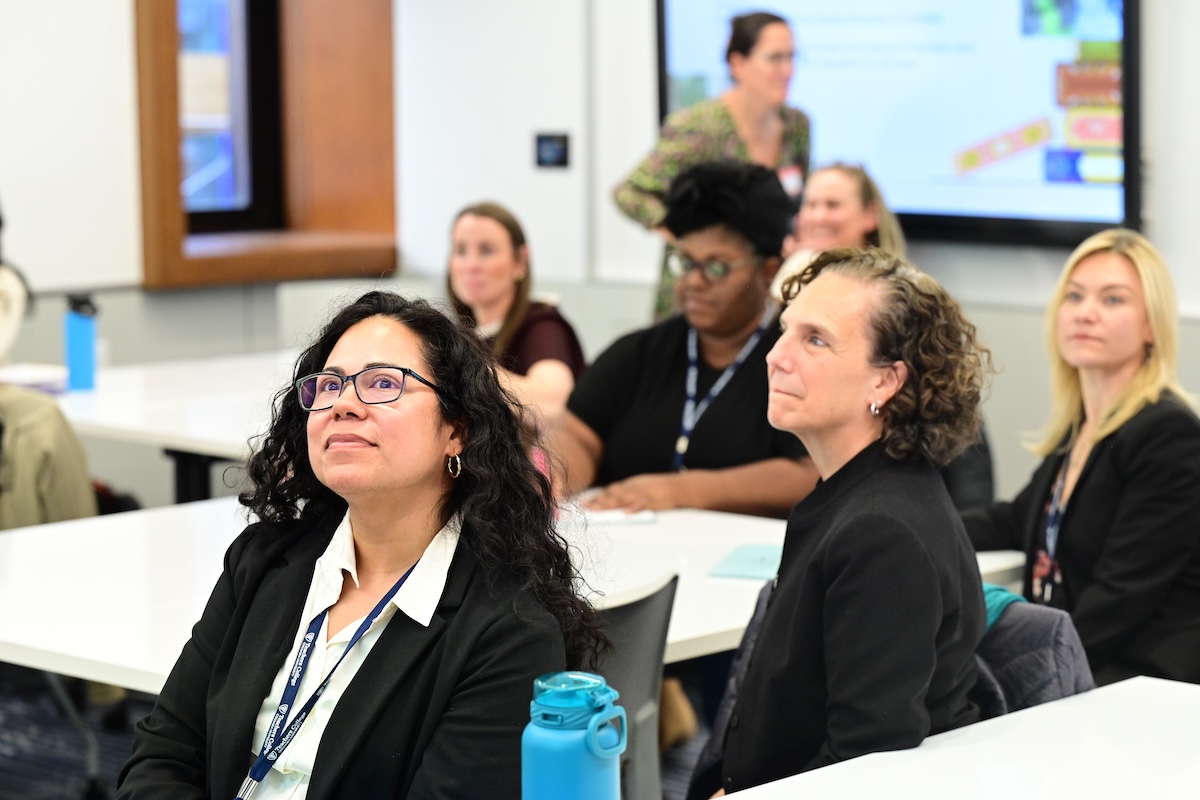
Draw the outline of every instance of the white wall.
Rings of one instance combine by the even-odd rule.
[[[36,291],[141,284],[142,256],[133,0],[0,0],[0,208],[5,216],[4,257],[23,268]]]
[[[442,274],[447,255],[450,221],[462,206],[491,198],[509,207],[521,220],[529,239],[534,273],[541,278],[582,281],[588,276],[590,198],[587,191],[591,145],[588,123],[587,68],[589,54],[586,7],[580,0],[457,0],[453,2],[398,0],[394,3],[398,222],[402,269],[423,276]],[[568,168],[535,167],[535,133],[567,133],[570,139]]]

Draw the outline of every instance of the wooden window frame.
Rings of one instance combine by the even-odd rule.
[[[396,267],[394,119],[391,0],[310,0],[280,3],[285,229],[188,235],[187,216],[179,190],[181,181],[176,3],[172,0],[135,0],[137,39],[143,238],[143,284],[148,290],[333,277],[380,277]]]

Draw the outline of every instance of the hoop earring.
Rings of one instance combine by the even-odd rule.
[[[462,467],[461,458],[459,454],[455,454],[447,457],[446,467],[449,474],[452,479],[456,479],[461,475]]]
[[[880,414],[880,409],[879,405],[875,402],[870,402],[869,408],[870,414],[874,417],[878,417]]]

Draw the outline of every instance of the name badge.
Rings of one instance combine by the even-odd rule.
[[[785,191],[790,197],[795,198],[799,196],[802,192],[804,187],[804,176],[801,168],[797,165],[789,165],[777,169],[777,175]]]

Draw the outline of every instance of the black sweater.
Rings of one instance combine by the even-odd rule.
[[[937,471],[925,462],[900,463],[888,457],[879,441],[862,451],[795,508],[789,520],[778,581],[741,689],[727,737],[721,779],[726,791],[735,791],[871,752],[915,747],[928,735],[977,721],[980,710],[966,697],[976,680],[974,652],[985,628],[985,609],[975,554]]]

